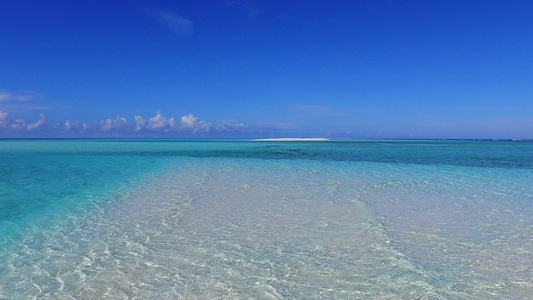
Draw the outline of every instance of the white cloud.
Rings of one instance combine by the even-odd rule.
[[[237,131],[246,128],[246,127],[243,123],[235,124],[230,123],[226,121],[223,121],[221,125],[217,126],[217,129],[220,131]]]
[[[8,127],[10,130],[17,131],[22,130],[26,128],[26,122],[22,119],[16,119],[16,120],[8,125]]]
[[[181,124],[185,127],[193,128],[198,121],[199,119],[191,114],[184,116],[181,117]]]
[[[147,123],[146,128],[152,131],[163,131],[168,128],[168,123],[166,118],[162,116],[160,110],[158,110],[155,117],[153,117],[149,118]]]
[[[134,126],[130,126],[126,118],[118,116],[114,119],[109,119],[101,120],[97,125],[93,131],[87,123],[67,120],[63,123],[58,123],[51,129],[57,133],[74,133],[78,134],[98,131],[106,133],[117,132],[125,133],[142,132],[148,133],[153,132],[183,134],[230,132],[240,131],[248,127],[241,123],[235,124],[224,121],[222,123],[216,124],[201,120],[197,117],[191,114],[185,115],[178,118],[167,118],[158,110],[155,116],[145,119],[139,115],[134,116]],[[23,119],[12,120],[7,112],[0,111],[0,130],[5,132],[34,131],[43,128],[47,123],[47,119],[44,114],[40,114],[40,118],[34,122],[28,122]]]
[[[193,32],[193,25],[191,21],[179,15],[169,11],[163,10],[150,9],[146,9],[147,14],[154,19],[160,24],[168,28],[178,35],[191,35]]]
[[[155,116],[152,117],[147,120],[138,115],[134,117],[136,127],[135,128],[136,132],[146,131],[165,132],[181,132],[204,133],[215,131],[225,132],[232,131],[237,131],[247,127],[243,124],[234,124],[224,121],[222,124],[216,125],[212,123],[201,120],[197,117],[191,114],[183,116],[178,119],[172,117],[168,119],[162,115],[161,111],[157,111]]]
[[[24,91],[10,92],[2,90],[0,90],[0,102],[5,101],[29,101],[41,98],[42,96],[39,94],[33,91]]]
[[[7,127],[8,123],[9,123],[8,116],[9,116],[7,112],[4,112],[0,111],[0,129],[6,127]]]
[[[27,130],[29,131],[37,129],[42,126],[46,124],[46,118],[44,114],[40,114],[40,119],[37,121],[33,123],[28,124],[26,127]]]
[[[73,127],[72,123],[68,120],[67,119],[64,125],[65,131],[67,131],[67,132],[71,130]]]
[[[135,126],[135,131],[140,132],[138,131],[142,131],[145,126],[146,122],[141,116],[137,115],[138,116],[134,116],[134,120],[136,127]]]
[[[58,130],[64,132],[73,132],[82,133],[87,131],[90,127],[89,125],[85,123],[81,123],[77,121],[74,121],[66,120],[64,124],[59,124],[59,123],[54,127]]]
[[[100,121],[100,125],[99,130],[103,132],[118,131],[123,131],[127,129],[128,128],[128,124],[125,118],[119,116],[118,115],[116,119],[108,119]]]
[[[30,131],[38,129],[46,124],[46,118],[44,114],[40,114],[40,118],[36,122],[28,124],[25,120],[21,119],[17,119],[12,122],[10,121],[8,113],[0,111],[0,129],[6,129],[10,131],[20,131],[25,130]]]
[[[175,130],[179,129],[179,123],[176,122],[176,121],[173,117],[168,120],[168,124],[171,129]]]
[[[208,132],[212,130],[213,129],[213,125],[211,123],[200,120],[198,118],[191,114],[184,116],[181,117],[181,125],[180,130],[185,131],[189,130],[193,132]]]

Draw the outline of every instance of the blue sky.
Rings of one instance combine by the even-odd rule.
[[[268,137],[313,136],[363,138],[533,138],[533,1],[303,1],[249,1],[41,1],[7,0],[0,2],[0,137]]]

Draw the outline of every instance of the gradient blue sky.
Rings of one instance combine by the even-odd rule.
[[[2,0],[0,7],[0,137],[150,136],[159,137],[263,137],[314,136],[368,138],[533,138],[533,1],[378,1],[245,1],[44,1]]]

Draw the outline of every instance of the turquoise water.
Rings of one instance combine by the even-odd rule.
[[[388,141],[258,142],[239,140],[2,140],[0,144],[0,299],[390,299],[527,299],[533,292],[533,143],[505,141]]]

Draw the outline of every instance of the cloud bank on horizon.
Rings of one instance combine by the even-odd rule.
[[[160,110],[157,111],[155,116],[145,119],[139,115],[135,115],[131,123],[124,117],[118,116],[114,119],[110,118],[105,119],[93,125],[83,122],[66,120],[64,123],[58,123],[54,126],[47,126],[47,121],[45,115],[41,113],[38,120],[34,122],[29,122],[22,119],[18,119],[11,120],[8,112],[0,111],[0,134],[9,134],[25,132],[34,132],[38,131],[59,136],[68,135],[74,135],[82,137],[85,135],[95,136],[93,135],[102,136],[117,134],[128,134],[133,136],[136,134],[143,134],[158,133],[178,136],[183,135],[199,135],[213,133],[226,133],[239,132],[249,128],[241,122],[236,124],[225,121],[219,124],[201,120],[197,117],[191,114],[185,115],[177,119],[173,117],[168,118],[162,115]]]
[[[5,131],[11,132],[30,131],[34,131],[39,129],[43,127],[46,123],[46,118],[44,114],[40,114],[39,120],[29,123],[22,119],[16,119],[11,121],[7,112],[0,111],[0,132]]]

